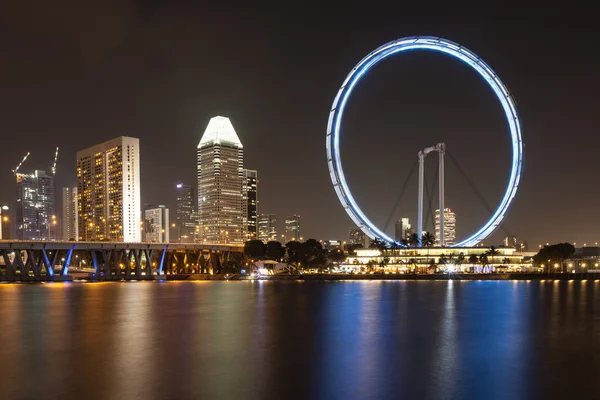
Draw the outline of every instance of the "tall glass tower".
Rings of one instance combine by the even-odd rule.
[[[176,240],[182,242],[191,242],[200,237],[197,231],[197,221],[196,204],[194,191],[191,185],[183,183],[176,184],[176,222],[175,227],[176,235]]]
[[[41,170],[37,170],[32,174],[16,173],[17,193],[17,205],[16,209],[17,225],[17,238],[20,240],[47,240],[56,239],[55,222],[52,218],[55,212],[55,183],[54,176],[45,174],[47,173]]]
[[[246,230],[244,226],[246,207],[243,194],[243,147],[229,119],[225,117],[218,116],[211,119],[198,145],[197,152],[198,204],[198,213],[199,231],[202,241],[209,243],[243,243]]]

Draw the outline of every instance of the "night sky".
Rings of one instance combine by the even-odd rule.
[[[600,32],[592,10],[500,9],[502,1],[485,9],[428,2],[428,10],[414,5],[384,5],[373,2],[277,2],[209,3],[186,1],[11,1],[0,10],[0,129],[3,139],[0,166],[0,203],[14,206],[14,168],[28,150],[32,154],[21,170],[49,169],[55,146],[60,146],[57,187],[75,184],[75,151],[123,135],[141,138],[142,203],[175,205],[175,183],[196,181],[196,147],[211,116],[229,116],[244,146],[246,168],[259,170],[260,212],[278,214],[281,230],[285,215],[300,213],[302,236],[323,239],[346,239],[352,223],[339,204],[328,175],[325,153],[325,137],[328,112],[338,88],[352,67],[370,51],[389,41],[406,36],[421,35],[440,36],[462,44],[483,58],[499,75],[515,97],[522,122],[525,151],[523,183],[505,222],[505,229],[536,249],[539,243],[565,241],[590,244],[599,240],[598,176],[600,65],[598,50]],[[510,145],[507,125],[497,99],[479,76],[460,62],[442,54],[420,51],[394,56],[379,64],[361,81],[347,107],[342,132],[342,159],[347,179],[357,201],[372,220],[383,226],[420,148],[443,141],[489,203],[498,204],[508,178]],[[446,159],[446,205],[456,211],[459,240],[476,229],[490,216],[454,165]],[[394,217],[408,216],[416,226],[416,174]],[[433,182],[437,156],[431,155],[427,163],[429,184]],[[498,231],[488,243],[499,243],[505,233]]]

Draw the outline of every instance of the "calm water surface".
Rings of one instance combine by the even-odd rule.
[[[456,282],[342,282],[237,282],[13,284],[0,285],[0,399],[463,399],[600,399],[600,282]]]

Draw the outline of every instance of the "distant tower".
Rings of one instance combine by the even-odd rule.
[[[155,207],[146,209],[144,213],[145,241],[153,243],[169,243],[169,209],[162,205]]]
[[[245,237],[244,214],[246,207],[243,198],[243,147],[231,123],[229,118],[217,116],[211,119],[199,143],[197,150],[198,204],[198,217],[200,234],[204,241],[211,243],[242,243]]]
[[[62,187],[62,240],[67,241],[72,240],[78,240],[79,237],[78,232],[77,198],[77,187]]]
[[[56,238],[56,221],[53,217],[55,210],[55,183],[54,176],[45,174],[47,172],[40,170],[36,170],[33,174],[16,173],[17,193],[16,221],[17,225],[17,238],[20,240],[48,240]]]
[[[285,236],[286,242],[293,241],[300,241],[300,216],[295,214],[291,216],[286,217],[285,224]]]
[[[506,236],[504,239],[504,246],[507,247],[511,247],[516,249],[519,250],[518,248],[518,244],[516,236]]]
[[[264,242],[273,241],[277,241],[276,216],[275,214],[261,214],[258,219],[258,239]]]
[[[412,232],[411,230],[411,226],[409,222],[409,218],[402,218],[396,222],[395,227],[395,239],[396,241],[400,241],[404,239],[408,239],[408,238]]]
[[[246,228],[246,233],[245,240],[251,240],[258,239],[258,233],[257,229],[258,219],[258,187],[257,170],[253,170],[243,169],[243,183],[244,187],[243,190],[244,202],[246,207],[244,224]]]
[[[174,232],[177,241],[184,242],[192,242],[200,239],[200,234],[196,230],[198,225],[196,209],[197,203],[195,199],[194,191],[191,185],[183,183],[176,184],[176,218]]]
[[[445,208],[443,216],[444,224],[444,246],[447,247],[454,245],[456,242],[456,215],[449,208]],[[441,214],[439,208],[435,212],[435,235],[436,241],[435,245],[440,247],[440,218]]]
[[[141,242],[142,225],[140,195],[140,148],[139,139],[131,137],[122,136],[77,152],[77,176],[78,232],[80,240],[107,240],[121,242]]]

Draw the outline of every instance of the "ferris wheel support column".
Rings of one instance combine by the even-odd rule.
[[[424,169],[424,159],[426,154],[422,151],[418,151],[418,156],[419,170],[418,175],[418,204],[417,227],[418,243],[418,247],[422,247],[422,236],[423,214],[423,203]]]
[[[440,211],[439,226],[439,243],[440,247],[445,247],[445,230],[444,232],[445,220],[444,204],[445,196],[444,167],[445,145],[444,143],[438,143],[437,148],[439,155],[439,207]]]

